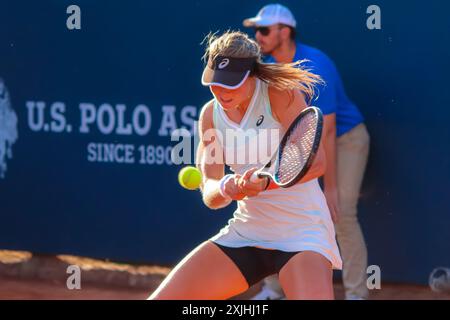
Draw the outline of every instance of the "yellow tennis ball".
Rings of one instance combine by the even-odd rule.
[[[180,170],[178,176],[178,180],[181,186],[189,190],[194,190],[198,188],[199,188],[202,178],[201,172],[195,167],[191,166],[186,166]]]

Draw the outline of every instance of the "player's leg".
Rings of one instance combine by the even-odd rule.
[[[366,129],[364,125],[359,125],[347,133],[337,139],[337,174],[339,198],[340,210],[341,213],[339,222],[336,225],[336,233],[343,261],[343,281],[347,299],[368,298],[368,290],[366,285],[367,273],[367,251],[364,239],[357,216],[357,205],[360,193],[360,189],[363,178],[369,151],[369,137]]]
[[[318,253],[310,251],[305,251],[296,254],[281,268],[279,275],[280,283],[286,295],[287,299],[296,300],[329,300],[334,299],[334,295],[332,279],[332,265],[324,256]]]
[[[249,288],[246,280],[238,268],[226,254],[216,245],[210,241],[206,241],[197,247],[182,260],[170,273],[149,299],[168,300],[179,300],[190,299],[194,300],[207,299],[226,299],[243,292]]]

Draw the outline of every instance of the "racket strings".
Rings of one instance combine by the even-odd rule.
[[[279,164],[277,174],[277,180],[282,184],[290,182],[298,176],[308,162],[315,140],[318,120],[316,114],[313,112],[309,112],[291,129],[285,143],[284,147],[280,150],[279,159]]]

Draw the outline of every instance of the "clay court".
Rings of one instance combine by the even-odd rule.
[[[27,252],[0,250],[0,300],[19,300],[25,299],[48,300],[145,300],[170,270],[170,268],[147,265],[132,265],[115,263],[106,261],[65,255],[55,256],[37,256]],[[427,286],[408,284],[382,283],[381,290],[372,290],[370,294],[370,300],[450,300],[450,294],[443,294],[434,292]],[[68,266],[74,264],[80,266],[82,273],[80,290],[68,290],[66,284],[66,270]],[[258,284],[240,296],[235,297],[235,299],[244,300],[249,299],[254,294],[258,292]],[[335,286],[335,297],[340,300],[345,296],[342,285],[336,281]]]

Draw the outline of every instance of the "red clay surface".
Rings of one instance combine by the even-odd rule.
[[[9,299],[64,300],[84,299],[89,300],[144,300],[153,292],[151,288],[145,289],[128,286],[118,286],[113,283],[109,284],[97,283],[81,283],[81,290],[68,290],[64,280],[43,280],[0,275],[0,300]],[[434,299],[441,300],[450,300],[450,293],[445,294],[433,292],[429,287],[416,285],[382,283],[380,290],[371,290],[370,300],[430,300]],[[77,264],[85,270],[101,270],[105,272],[126,272],[132,274],[145,274],[159,275],[158,279],[162,279],[164,275],[168,273],[170,269],[157,266],[149,266],[127,265],[81,257],[67,256],[57,256],[59,260],[72,264]],[[5,265],[25,262],[33,257],[31,253],[15,251],[0,250],[0,262]],[[258,292],[260,286],[256,285],[234,299],[248,299]],[[335,283],[335,293],[336,299],[344,299],[344,291],[341,283]]]
[[[56,281],[29,280],[0,277],[0,299],[23,299],[52,300],[56,299],[71,300],[85,299],[90,300],[139,300],[146,299],[151,292],[147,290],[100,285],[88,284],[82,285],[81,290],[67,290],[65,283]],[[433,299],[446,300],[450,300],[450,294],[441,294],[435,293],[425,286],[407,285],[383,284],[381,290],[375,290],[371,292],[371,299],[378,300],[396,300],[400,299],[413,300],[424,299],[428,300]],[[336,299],[343,299],[343,292],[342,285],[335,284]],[[249,298],[250,291],[241,298]]]

